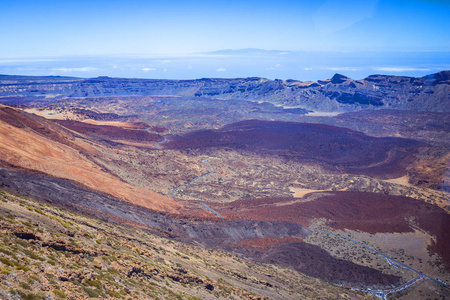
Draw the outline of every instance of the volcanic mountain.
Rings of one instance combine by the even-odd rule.
[[[0,106],[0,151],[2,155],[0,159],[0,166],[6,168],[69,180],[85,188],[107,194],[119,199],[152,209],[167,211],[175,211],[180,208],[179,204],[169,198],[151,191],[126,183],[116,176],[105,170],[102,166],[95,163],[95,157],[101,154],[101,145],[97,142],[79,134],[73,132],[55,123],[38,116],[21,112],[11,107]]]
[[[10,103],[14,106],[0,106],[0,239],[1,275],[0,286],[11,294],[20,294],[25,285],[9,284],[16,278],[31,281],[25,266],[37,274],[42,266],[51,275],[55,259],[40,262],[30,249],[48,257],[74,257],[75,264],[55,266],[66,271],[52,280],[55,288],[77,289],[79,295],[92,295],[91,285],[105,296],[110,286],[121,281],[121,294],[140,299],[147,296],[133,288],[151,282],[160,290],[179,285],[186,291],[194,287],[215,291],[210,296],[219,298],[234,285],[225,284],[224,278],[263,297],[286,299],[287,293],[277,294],[281,287],[289,287],[291,299],[324,297],[319,284],[315,296],[304,297],[301,273],[341,285],[349,284],[364,289],[382,288],[398,294],[397,287],[415,278],[423,286],[414,290],[416,299],[450,294],[442,282],[449,280],[450,257],[447,253],[450,238],[445,229],[450,225],[448,195],[440,188],[447,187],[448,153],[449,71],[418,78],[375,75],[356,81],[338,73],[330,79],[316,82],[283,81],[258,78],[178,80],[144,80],[139,79],[0,76],[0,103]],[[203,258],[202,271],[216,270],[207,282],[196,281],[184,267],[195,266]],[[234,254],[242,262],[250,262],[244,272],[229,265]],[[318,111],[350,112],[332,117],[306,113],[310,109]],[[133,228],[157,234],[159,246],[142,241],[150,237]],[[89,279],[63,275],[80,273],[80,266],[93,272]],[[80,215],[93,217],[107,222],[90,221]],[[108,228],[106,236],[93,228]],[[30,259],[14,255],[15,251],[29,255]],[[211,256],[219,248],[220,258]],[[35,224],[45,219],[43,228]],[[93,239],[92,232],[103,237]]]

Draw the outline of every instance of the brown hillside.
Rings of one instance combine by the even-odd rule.
[[[134,129],[124,128],[117,126],[106,125],[90,124],[88,123],[70,120],[55,120],[55,122],[65,127],[80,133],[99,138],[104,139],[116,141],[129,142],[137,142],[149,146],[153,147],[153,143],[163,140],[163,137],[157,134],[138,129],[139,130]]]
[[[422,201],[402,196],[393,196],[373,193],[351,192],[327,192],[325,193],[317,193],[318,197],[311,201],[283,205],[279,203],[289,203],[293,199],[279,199],[273,198],[246,200],[239,200],[225,205],[211,204],[210,206],[217,210],[221,215],[228,219],[239,219],[243,218],[256,220],[285,221],[307,225],[313,218],[324,218],[328,220],[328,225],[340,229],[344,228],[363,231],[373,234],[379,232],[412,232],[415,226],[428,232],[436,237],[436,240],[429,249],[441,255],[446,266],[450,270],[450,234],[448,230],[450,226],[450,215],[440,208]]]
[[[254,152],[259,154],[276,155],[294,161],[318,163],[326,167],[352,174],[361,174],[383,178],[394,178],[406,175],[406,168],[414,159],[414,155],[420,147],[426,146],[426,144],[412,140],[397,138],[375,138],[349,129],[319,124],[312,124],[288,122],[277,122],[250,120],[231,124],[217,130],[202,130],[175,137],[162,147],[170,149],[184,149],[188,148],[204,150],[218,148],[231,148],[239,151]]]
[[[53,177],[69,179],[89,189],[108,194],[125,201],[152,209],[163,211],[176,211],[182,206],[169,198],[148,190],[130,185],[107,172],[87,157],[102,155],[86,142],[78,138],[62,127],[43,118],[21,112],[6,106],[0,106],[0,163],[4,166],[41,172]]]

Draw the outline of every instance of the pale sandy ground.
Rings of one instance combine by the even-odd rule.
[[[74,120],[78,119],[73,115],[73,113],[69,111],[63,111],[59,112],[55,110],[47,110],[45,109],[43,110],[35,108],[27,108],[22,111],[40,116],[41,116],[47,119],[54,119],[63,120],[67,119]]]
[[[412,255],[416,258],[420,258],[425,261],[430,259],[427,249],[427,245],[431,244],[432,237],[424,232],[416,230],[414,232],[402,233],[377,233],[371,236],[370,239],[371,244],[379,246],[382,248],[405,249],[408,255]]]
[[[137,127],[135,123],[131,122],[123,121],[101,121],[89,119],[85,119],[87,120],[83,120],[82,122],[94,125],[105,125],[117,127],[128,128],[132,128],[132,129]]]
[[[390,183],[402,185],[410,187],[414,187],[412,185],[408,183],[408,177],[406,174],[405,176],[388,180],[384,180],[385,182],[389,182]]]
[[[145,147],[147,148],[158,149],[153,145],[157,142],[151,142],[147,143],[143,142],[142,143],[138,142],[133,142],[125,140],[112,140],[112,141],[126,145],[130,146],[139,147]]]
[[[307,189],[295,187],[289,187],[290,191],[292,192],[294,197],[297,198],[301,198],[305,196],[307,194],[315,192],[323,192],[326,190],[321,190]]]

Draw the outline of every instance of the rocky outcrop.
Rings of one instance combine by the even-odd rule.
[[[293,80],[270,80],[256,77],[246,78],[226,79],[208,78],[193,80],[158,80],[117,78],[101,77],[89,79],[70,79],[66,78],[5,76],[0,77],[0,102],[10,104],[25,104],[30,101],[38,99],[46,102],[65,97],[143,96],[156,95],[173,95],[187,97],[202,97],[229,100],[254,100],[265,101],[289,107],[293,106],[316,111],[353,111],[363,109],[380,109],[384,108],[420,111],[450,111],[450,103],[449,99],[450,91],[450,71],[444,71],[419,78],[400,76],[372,75],[362,80],[354,80],[340,74],[334,75],[331,79],[314,82],[304,82]],[[50,100],[49,96],[55,97]]]

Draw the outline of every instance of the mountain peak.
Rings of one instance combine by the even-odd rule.
[[[331,79],[331,83],[336,84],[340,84],[344,82],[349,79],[347,76],[340,74],[336,73]]]
[[[430,80],[434,84],[450,83],[450,71],[442,71],[440,72],[428,75],[424,77],[426,80]]]

